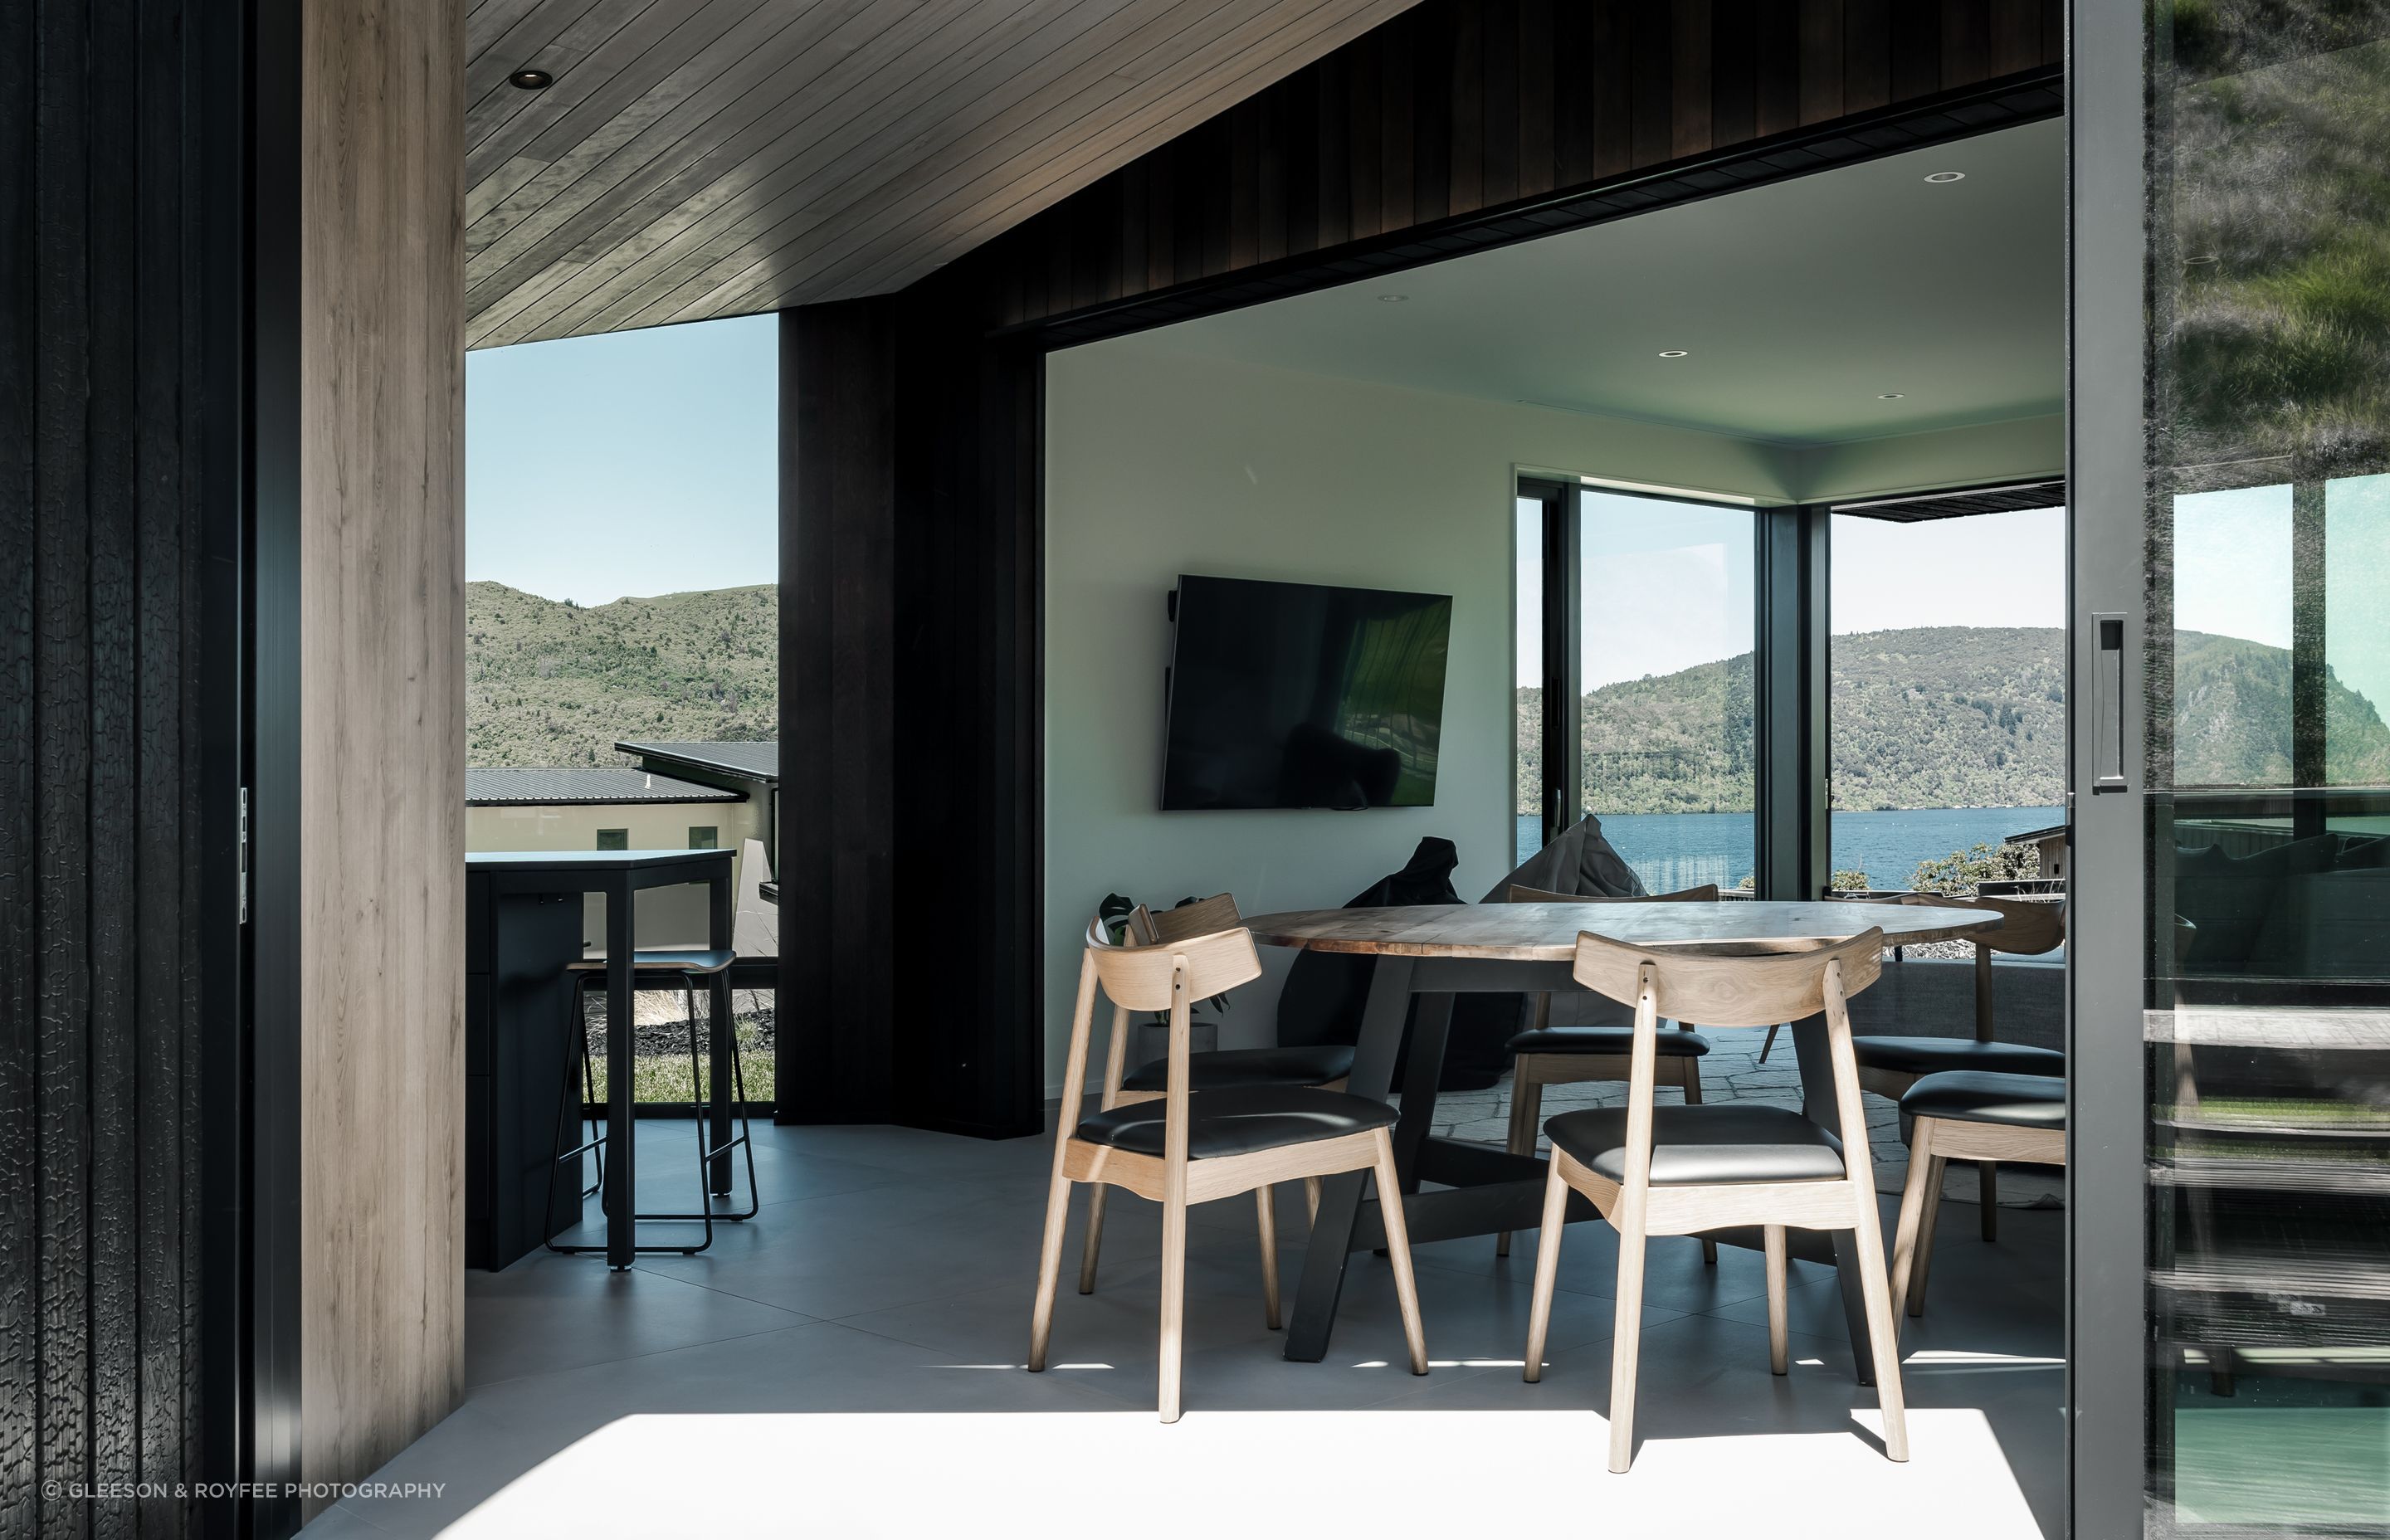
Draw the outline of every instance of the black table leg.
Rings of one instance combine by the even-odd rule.
[[[1418,1004],[1403,1079],[1400,1115],[1392,1138],[1404,1193],[1419,1190],[1419,1152],[1431,1126],[1447,1042],[1455,995],[1448,993],[1412,995]]]
[[[1822,1016],[1812,1016],[1791,1025],[1803,1087],[1805,1116],[1840,1133],[1839,1104],[1832,1073],[1827,1025]],[[1857,1380],[1862,1386],[1874,1384],[1873,1358],[1858,1265],[1856,1234],[1848,1229],[1830,1232]]]
[[[1319,1212],[1309,1237],[1284,1351],[1287,1359],[1317,1363],[1325,1357],[1368,1174],[1356,1172],[1325,1179]],[[1383,1100],[1390,1091],[1411,996],[1412,958],[1381,956],[1375,963],[1348,1090],[1356,1095]]]
[[[706,1143],[708,1149],[724,1149],[731,1138],[733,1127],[731,1099],[736,1083],[733,1070],[736,1038],[729,970],[722,970],[710,979],[710,1110]],[[734,943],[734,905],[726,862],[723,872],[709,880],[709,947],[718,951],[730,950]],[[729,1196],[733,1184],[731,1155],[726,1151],[711,1158],[706,1174],[709,1194]]]
[[[607,1093],[608,1149],[602,1205],[606,1220],[606,1252],[609,1268],[623,1270],[632,1266],[636,1238],[635,1183],[636,1100],[633,892],[629,874],[624,872],[606,890],[608,1020],[607,1046],[608,1083]]]

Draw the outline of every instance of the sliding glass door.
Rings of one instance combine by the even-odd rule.
[[[2293,5],[2078,8],[2075,39],[2075,735],[2070,787],[2078,797],[2075,1148],[2076,1489],[2079,1532],[2182,1535],[2380,1535],[2390,1532],[2390,18],[2378,6]]]

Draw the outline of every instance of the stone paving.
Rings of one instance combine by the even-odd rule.
[[[1739,1100],[1797,1108],[1801,1098],[1796,1059],[1789,1033],[1780,1033],[1764,1063],[1758,1058],[1767,1033],[1763,1030],[1709,1030],[1713,1051],[1702,1060],[1701,1072],[1705,1101]],[[1438,1097],[1433,1131],[1438,1136],[1500,1144],[1507,1140],[1510,1091],[1508,1075],[1494,1089],[1447,1093]],[[1870,1094],[1865,1098],[1879,1191],[1898,1195],[1907,1176],[1907,1149],[1900,1137],[1896,1104]],[[2010,1165],[1999,1175],[2000,1206],[2058,1209],[2063,1207],[2063,1174],[2056,1169]],[[1594,1082],[1544,1088],[1541,1110],[1545,1118],[1581,1108],[1623,1106],[1625,1083]],[[1945,1182],[1945,1201],[1974,1204],[1978,1199],[1977,1178],[1971,1167],[1952,1166]],[[1664,1088],[1658,1094],[1663,1101],[1674,1098],[1676,1092]]]

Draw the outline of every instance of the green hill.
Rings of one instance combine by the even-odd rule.
[[[1927,627],[1834,636],[1831,659],[1831,766],[1835,806],[1848,810],[1966,806],[2042,806],[2061,802],[2064,735],[2062,632],[2055,628]],[[1748,810],[1753,804],[1751,654],[1672,674],[1605,686],[1585,696],[1582,738],[1590,803],[1598,812],[1625,814]],[[2290,658],[2284,648],[2186,631],[2177,635],[2177,784],[2287,785],[2290,762]],[[2341,785],[2390,781],[2390,733],[2371,702],[2332,677],[2328,681],[2329,778]],[[1520,767],[1518,811],[1532,813],[1540,776],[1540,690],[1517,691]]]
[[[518,591],[494,582],[467,584],[468,764],[472,766],[620,764],[625,760],[610,747],[617,738],[766,739],[777,738],[777,592],[774,584],[620,600],[590,610]]]

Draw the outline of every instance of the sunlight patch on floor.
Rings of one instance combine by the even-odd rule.
[[[1908,1464],[1883,1459],[1873,1411],[1852,1413],[1848,1426],[1795,1433],[1649,1438],[1625,1477],[1604,1470],[1607,1422],[1592,1411],[1189,1412],[1168,1427],[1149,1412],[633,1415],[598,1429],[520,1476],[442,1533],[450,1540],[567,1533],[584,1540],[701,1532],[906,1537],[947,1534],[1046,1535],[1108,1513],[1134,1513],[1139,1538],[1302,1530],[1327,1523],[1353,1534],[1482,1530],[1496,1513],[1504,1533],[1682,1534],[1690,1501],[1704,1533],[1765,1532],[1772,1537],[1909,1533],[1930,1509],[1937,1540],[2038,1540],[2038,1532],[1985,1417],[1972,1409],[1912,1411]]]

